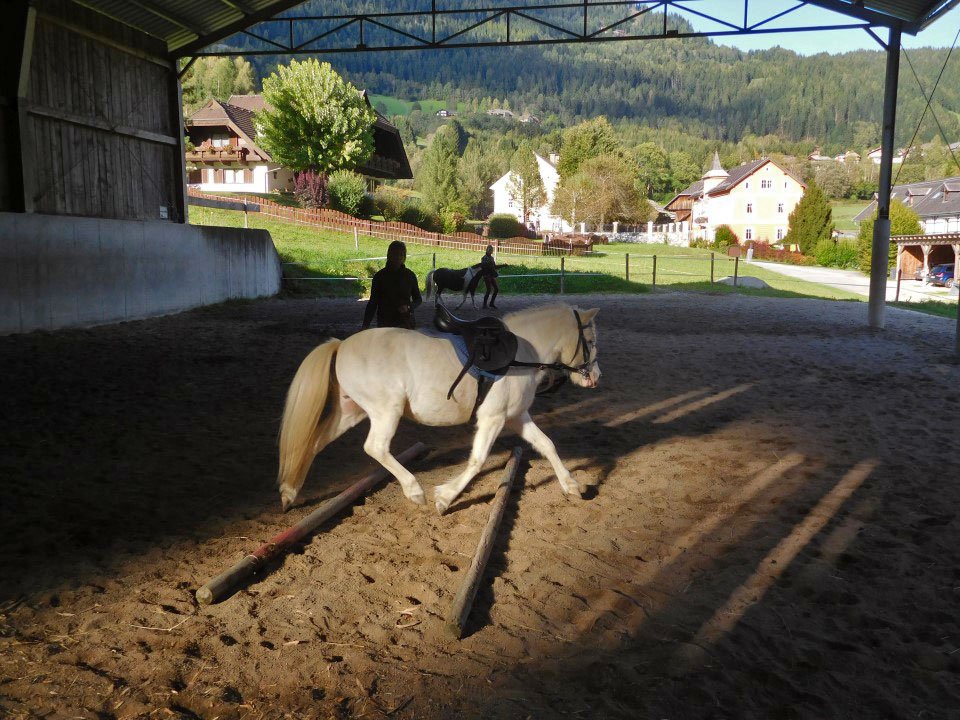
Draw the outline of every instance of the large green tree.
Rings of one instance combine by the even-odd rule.
[[[890,206],[891,237],[902,235],[913,235],[922,233],[920,219],[916,212],[909,208],[899,201],[892,200]],[[873,234],[877,212],[872,217],[860,223],[857,243],[858,261],[861,271],[869,274],[871,270],[871,265]],[[888,249],[888,267],[893,267],[896,262],[896,245],[891,242]]]
[[[277,163],[297,171],[312,171],[322,175],[336,170],[353,168],[367,160],[374,149],[372,128],[377,116],[353,85],[343,79],[330,65],[311,58],[301,62],[294,60],[287,66],[281,66],[263,81],[263,94],[269,106],[257,115],[258,141]]]
[[[569,177],[575,174],[586,160],[602,155],[611,154],[617,154],[621,152],[620,144],[613,128],[605,117],[601,116],[581,123],[568,129],[563,133],[557,168],[562,178]]]
[[[458,132],[447,124],[438,129],[423,156],[418,171],[417,181],[425,203],[438,213],[455,206],[460,207],[461,195],[458,173]]]
[[[812,254],[818,242],[831,238],[834,225],[832,221],[832,211],[826,196],[815,181],[810,181],[803,196],[789,216],[788,221],[789,225],[785,243],[799,245],[801,253]]]
[[[670,186],[670,167],[667,153],[658,145],[652,142],[646,142],[638,146],[634,151],[637,167],[637,178],[638,188],[644,197],[650,198],[656,193],[661,193]]]
[[[510,165],[511,176],[507,189],[510,197],[522,207],[522,221],[527,222],[528,214],[534,209],[543,205],[546,200],[546,193],[540,172],[538,160],[527,142],[522,142],[512,157]]]
[[[652,218],[654,213],[652,206],[637,188],[635,168],[630,162],[615,154],[605,154],[585,161],[580,167],[579,174],[587,189],[582,206],[582,219],[602,226],[609,221],[615,220],[642,223]]]

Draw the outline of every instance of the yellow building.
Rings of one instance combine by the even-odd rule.
[[[746,163],[727,171],[722,168],[716,152],[712,167],[701,179],[671,200],[666,209],[677,213],[677,221],[690,221],[692,239],[713,241],[717,227],[728,225],[737,236],[740,242],[759,241],[776,244],[786,236],[788,228],[788,217],[805,192],[805,184],[771,160],[766,158]]]

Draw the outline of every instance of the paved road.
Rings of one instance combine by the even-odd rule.
[[[869,278],[858,271],[754,261],[745,267],[752,265],[790,277],[849,291],[864,296],[869,296]],[[900,300],[911,302],[934,300],[949,302],[957,302],[957,297],[944,288],[925,285],[917,281],[904,279],[901,284]],[[886,300],[893,301],[896,294],[896,280],[888,280]]]

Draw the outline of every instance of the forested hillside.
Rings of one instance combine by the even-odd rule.
[[[735,143],[749,136],[775,136],[786,143],[814,142],[830,153],[879,143],[885,55],[878,50],[806,57],[781,49],[746,53],[705,39],[678,40],[334,55],[327,58],[348,79],[372,92],[409,99],[432,98],[450,101],[492,100],[564,125],[597,115],[674,133],[678,144],[684,135]],[[934,108],[951,141],[960,137],[960,53],[955,53],[939,87]],[[903,61],[898,116],[898,143],[908,142],[925,105],[907,62]],[[946,54],[946,50],[912,50],[909,57],[929,90]],[[258,58],[254,62],[261,77],[286,58]],[[934,122],[926,122],[918,141],[930,141],[937,131]],[[646,24],[662,23],[662,15],[634,21],[631,32]],[[324,2],[323,13],[348,9],[345,2]],[[672,27],[688,28],[683,19],[671,18]],[[483,31],[494,35],[498,30],[493,26]],[[524,31],[514,26],[513,36]]]

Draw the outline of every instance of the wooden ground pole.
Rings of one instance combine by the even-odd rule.
[[[197,602],[205,605],[217,602],[232,593],[239,583],[249,577],[267,562],[285,553],[295,544],[310,534],[321,524],[353,503],[360,497],[390,476],[387,470],[381,467],[326,502],[295,525],[277,535],[223,573],[212,579],[196,591]],[[405,464],[425,454],[428,449],[423,443],[418,442],[395,457],[401,464]]]
[[[482,534],[470,567],[453,602],[447,617],[445,628],[448,633],[457,639],[461,637],[495,540],[497,531],[503,516],[507,501],[522,453],[522,447],[514,447],[512,455],[505,469],[492,504],[490,516]]]

